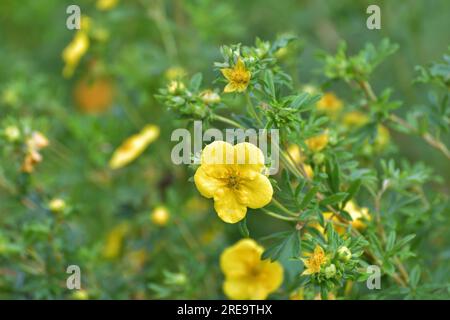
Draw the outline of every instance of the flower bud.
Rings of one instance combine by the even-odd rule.
[[[64,200],[59,198],[54,198],[56,199],[52,199],[48,204],[49,210],[55,213],[63,212],[62,211],[66,208],[66,204]]]
[[[347,262],[351,259],[352,255],[351,251],[345,246],[343,246],[338,249],[338,257],[341,261],[346,262]]]
[[[160,226],[165,226],[168,222],[170,218],[170,214],[167,208],[163,206],[157,206],[152,212],[150,216],[152,222],[157,225]]]
[[[336,274],[336,266],[333,264],[329,265],[329,266],[325,268],[325,275],[327,279],[334,277]]]
[[[15,142],[19,140],[21,134],[19,128],[15,126],[9,126],[4,129],[4,134],[6,138],[9,142]]]

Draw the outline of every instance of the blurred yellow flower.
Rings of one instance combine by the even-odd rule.
[[[308,164],[303,163],[306,159],[304,155],[302,153],[299,146],[295,144],[293,144],[288,147],[287,151],[292,159],[295,163],[296,164],[302,165],[307,177],[311,179],[314,177],[314,173],[312,167]]]
[[[347,113],[343,117],[342,122],[346,128],[352,128],[354,127],[358,128],[368,123],[370,118],[365,114],[361,112],[357,111],[352,111]],[[378,150],[382,150],[389,143],[390,139],[390,133],[388,129],[380,123],[377,127],[377,135],[374,142],[374,145]]]
[[[316,245],[316,246],[313,253],[311,253],[307,254],[308,258],[302,258],[303,264],[304,262],[305,269],[302,275],[309,275],[317,273],[319,273],[322,265],[323,265],[327,262],[327,258],[324,251],[322,247],[318,245]]]
[[[318,110],[326,113],[330,115],[335,115],[342,109],[343,105],[343,102],[333,93],[329,92],[324,94],[322,98],[318,101],[316,106]]]
[[[195,185],[201,194],[205,197],[214,199],[214,207],[217,213],[222,220],[228,223],[235,223],[241,220],[245,217],[247,211],[247,207],[255,209],[266,206],[272,200],[273,189],[269,180],[265,175],[261,173],[264,168],[264,156],[261,150],[254,145],[246,142],[238,144],[234,146],[224,141],[215,141],[204,148],[201,157],[201,165],[197,170],[194,176]]]
[[[98,10],[100,10],[105,11],[110,10],[117,6],[119,0],[97,0],[96,6]]]
[[[65,63],[63,71],[63,76],[67,78],[72,76],[81,59],[86,53],[89,47],[89,38],[86,32],[81,29],[75,34],[73,40],[69,44],[63,51],[62,56],[64,63]]]
[[[78,300],[87,300],[89,299],[89,295],[87,291],[83,289],[81,289],[73,292],[72,297],[73,299]]]
[[[369,213],[368,208],[363,207],[363,208],[358,207],[353,200],[347,202],[346,207],[345,205],[344,210],[348,212],[352,218],[350,225],[354,228],[361,231],[366,228],[366,221],[371,221],[371,216]],[[344,226],[345,222],[340,219],[335,215],[331,212],[325,212],[324,215],[325,219],[331,219],[334,225],[334,228],[338,234],[343,235],[346,233],[346,226]],[[312,223],[311,226],[315,228],[324,235],[324,228],[317,223]]]
[[[225,249],[220,258],[220,267],[225,276],[223,287],[224,292],[229,299],[248,299],[259,300],[266,299],[268,295],[278,289],[283,281],[283,269],[280,263],[267,260],[260,260],[264,249],[251,239],[242,239],[232,246]]]
[[[324,149],[327,145],[328,144],[329,136],[327,132],[324,133],[313,137],[312,137],[304,141],[309,149],[314,152],[319,152]]]
[[[113,259],[117,257],[121,252],[124,238],[129,231],[129,227],[128,223],[124,222],[115,227],[108,233],[105,245],[103,249],[103,257],[109,259]]]
[[[369,119],[369,118],[366,114],[359,111],[352,111],[345,114],[342,119],[342,123],[347,127],[351,128],[355,127],[357,128],[362,126],[368,123]]]
[[[165,226],[168,222],[170,218],[170,214],[168,209],[164,206],[157,206],[151,213],[150,218],[152,222],[156,225],[161,226]]]
[[[187,73],[184,68],[183,68],[179,66],[174,66],[167,69],[164,74],[165,78],[169,80],[177,80],[185,76]]]
[[[66,208],[66,204],[64,200],[59,198],[53,198],[48,204],[48,208],[53,212],[61,212]]]
[[[251,74],[246,68],[241,58],[238,58],[236,65],[232,68],[227,68],[221,69],[223,76],[228,80],[228,84],[225,87],[223,91],[227,93],[236,91],[241,92],[245,91],[250,81]]]
[[[160,130],[158,126],[149,124],[145,126],[138,134],[133,135],[124,141],[120,147],[115,150],[109,163],[109,167],[112,169],[117,169],[123,167],[128,164],[134,160],[146,149],[148,145],[156,140],[159,136]]]
[[[27,140],[27,144],[28,148],[35,150],[39,150],[44,148],[48,146],[49,144],[49,142],[46,136],[40,132],[38,131],[34,131],[31,135],[31,137]]]

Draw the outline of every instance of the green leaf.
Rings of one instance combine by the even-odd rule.
[[[199,90],[202,80],[202,74],[200,73],[196,73],[191,79],[189,85],[189,89],[195,92],[196,92]]]
[[[334,194],[324,199],[319,203],[324,206],[337,204],[338,203],[342,201],[347,197],[348,193],[344,192],[341,192]]]
[[[414,234],[410,234],[399,240],[394,247],[394,251],[396,251],[403,247],[405,245],[413,239],[414,239],[416,235]]]
[[[264,78],[265,90],[267,94],[268,94],[273,98],[277,97],[276,96],[275,91],[275,87],[274,83],[273,74],[271,70],[266,70],[264,73]]]
[[[414,288],[416,288],[420,280],[421,274],[421,269],[419,265],[417,265],[410,271],[409,278],[409,284]]]
[[[397,232],[393,231],[389,233],[387,240],[386,246],[386,250],[387,252],[391,252],[394,247],[396,238],[396,233]]]
[[[241,234],[244,238],[249,238],[250,234],[247,225],[247,218],[244,218],[243,220],[239,222],[238,226]]]
[[[362,181],[361,179],[356,179],[358,180],[353,181],[349,188],[347,190],[348,196],[344,199],[343,203],[343,207],[345,207],[346,203],[349,201],[356,195],[360,188]]]
[[[316,195],[319,188],[318,186],[313,186],[305,195],[303,198],[301,203],[300,204],[300,210],[302,210],[307,207],[307,206],[311,201],[315,195]]]
[[[272,236],[264,238],[266,239],[271,238],[277,238],[277,240],[270,246],[266,249],[262,255],[262,259],[269,259],[272,261],[283,259],[289,260],[287,259],[295,258],[299,256],[301,251],[301,241],[299,233],[296,229],[295,231],[281,232]]]

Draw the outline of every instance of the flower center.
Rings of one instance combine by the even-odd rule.
[[[234,175],[232,175],[228,177],[228,181],[227,186],[232,189],[239,189],[239,184],[240,180],[238,176]]]
[[[246,83],[248,80],[246,74],[242,72],[238,71],[233,73],[232,80],[237,83]]]

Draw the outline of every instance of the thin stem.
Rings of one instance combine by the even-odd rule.
[[[249,112],[256,120],[261,127],[263,125],[262,121],[258,115],[256,110],[251,100],[251,98],[248,92],[247,91],[245,95],[246,97],[247,103]]]
[[[212,117],[213,120],[216,120],[233,126],[239,128],[244,129],[244,127],[237,122],[228,118],[218,115],[214,114]]]
[[[274,198],[272,198],[272,203],[282,211],[287,214],[294,217],[298,217],[298,214],[295,213],[286,208],[286,207],[277,200]]]
[[[441,152],[450,160],[450,151],[446,145],[436,137],[427,132],[422,134],[413,126],[403,119],[398,116],[394,114],[390,114],[389,119],[390,120],[400,126],[414,133],[419,135],[430,145]],[[365,81],[359,81],[358,83],[361,88],[364,92],[367,98],[373,101],[377,101],[377,98],[369,82]]]
[[[280,220],[289,221],[297,221],[297,219],[292,217],[288,217],[281,215],[278,214],[263,208],[261,208],[262,212],[265,213],[265,214]]]

